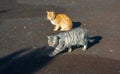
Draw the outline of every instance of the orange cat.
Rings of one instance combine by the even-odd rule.
[[[60,31],[67,31],[72,29],[73,24],[71,19],[65,14],[58,14],[56,15],[52,10],[51,12],[47,11],[47,17],[54,26],[55,24],[54,31],[56,31],[60,29]]]

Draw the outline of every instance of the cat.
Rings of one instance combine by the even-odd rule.
[[[63,51],[67,48],[68,48],[68,52],[71,52],[72,50],[71,46],[77,45],[78,46],[82,45],[83,46],[82,50],[84,51],[88,48],[87,47],[89,41],[88,30],[80,28],[75,28],[77,29],[73,29],[69,31],[57,34],[58,35],[53,35],[47,36],[48,38],[48,45],[55,48],[55,50],[48,56],[52,57]]]
[[[55,24],[54,31],[56,31],[60,29],[60,31],[67,31],[72,29],[73,25],[72,20],[65,14],[57,14],[57,15],[52,11],[47,11],[47,19],[50,20],[50,21],[54,26]]]

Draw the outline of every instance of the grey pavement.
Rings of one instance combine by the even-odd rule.
[[[0,0],[0,74],[54,74],[106,74],[119,74],[120,72],[120,41],[119,43],[120,37],[120,1],[118,0],[68,0],[70,1],[64,0]],[[47,53],[46,51],[48,45],[47,42],[47,35],[52,35],[60,33],[58,32],[60,31],[54,32],[53,30],[53,26],[47,19],[46,15],[46,11],[54,11],[57,13],[64,13],[69,15],[73,21],[73,22],[77,22],[82,24],[79,27],[84,28],[89,30],[89,34],[91,38],[96,39],[95,43],[91,44],[87,51],[82,51],[81,48],[75,48],[74,52],[69,53],[65,52],[60,54],[53,58],[49,58],[45,56],[42,56]]]

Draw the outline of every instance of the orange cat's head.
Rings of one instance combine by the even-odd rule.
[[[52,11],[47,11],[47,18],[50,20],[54,20],[55,18],[55,13]]]

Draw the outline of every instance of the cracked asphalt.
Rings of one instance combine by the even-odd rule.
[[[120,74],[120,41],[119,43],[120,37],[120,1],[118,0],[71,0],[67,1],[63,0],[13,0],[0,0],[0,74]],[[61,53],[58,55],[52,58],[46,56],[53,48],[48,47],[47,40],[47,35],[52,35],[60,33],[59,31],[55,32],[53,30],[53,26],[47,18],[46,15],[46,11],[54,11],[58,14],[59,13],[64,13],[70,16],[73,21],[74,22],[80,24],[80,27],[83,28],[88,29],[90,37],[91,38],[95,40],[95,42],[90,44],[89,43],[89,47],[87,51],[82,51],[81,48],[74,48],[74,49],[71,53],[65,52]]]

